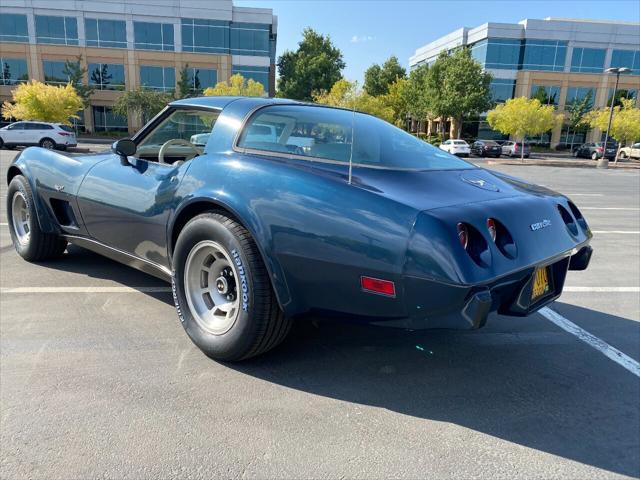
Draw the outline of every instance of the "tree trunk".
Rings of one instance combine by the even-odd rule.
[[[622,142],[619,142],[618,145],[616,152],[616,155],[614,161],[614,165],[617,165],[617,162],[619,157],[620,151],[622,147]],[[606,144],[604,147],[606,154]],[[626,141],[625,144],[626,146]]]
[[[524,138],[526,137],[523,137],[521,145],[521,162],[524,163]]]

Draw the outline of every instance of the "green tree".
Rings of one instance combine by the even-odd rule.
[[[493,104],[490,92],[491,75],[483,71],[481,64],[471,57],[470,49],[463,48],[450,55],[444,50],[431,67],[427,76],[425,93],[426,97],[426,102],[432,115],[443,119],[451,118],[454,123],[453,136],[458,138],[464,117],[476,116],[490,108]],[[445,121],[440,121],[441,127]],[[440,133],[444,133],[442,127]]]
[[[562,121],[562,115],[556,114],[554,106],[548,105],[542,105],[538,99],[529,99],[525,97],[518,97],[516,98],[507,100],[504,104],[500,104],[494,109],[489,111],[487,115],[487,121],[491,127],[505,134],[513,135],[518,140],[524,142],[527,135],[532,135],[541,134],[553,129],[556,125]],[[521,160],[524,160],[524,147],[521,150]]]
[[[382,66],[374,64],[365,71],[364,80],[364,89],[369,95],[376,96],[384,95],[388,93],[390,85],[394,83],[398,79],[402,79],[406,78],[406,70],[400,64],[396,56],[392,56],[386,60]]]
[[[329,91],[336,82],[342,78],[342,71],[345,65],[341,51],[333,45],[329,36],[325,36],[316,32],[310,28],[306,28],[303,32],[303,38],[296,51],[286,51],[278,59],[277,63],[279,75],[278,86],[278,96],[292,99],[312,101],[314,92]]]
[[[85,77],[87,73],[87,68],[82,66],[82,55],[78,55],[76,61],[66,60],[63,68],[63,72],[68,78],[69,82],[76,91],[76,92],[81,99],[83,104],[83,109],[89,106],[89,99],[96,89],[92,86],[85,83]]]
[[[388,87],[388,93],[382,96],[382,99],[385,105],[389,107],[393,112],[393,123],[398,127],[404,128],[406,125],[406,121],[409,114],[409,106],[407,102],[407,92],[409,84],[409,79],[399,77]]]
[[[431,117],[430,109],[427,92],[427,80],[429,73],[429,68],[428,64],[422,64],[410,72],[404,92],[403,91],[408,114],[419,121],[424,121]]]
[[[214,87],[210,87],[204,90],[204,96],[240,96],[261,97],[265,95],[264,86],[260,83],[252,79],[246,79],[240,74],[233,74],[227,82],[218,82]]]
[[[179,78],[177,84],[176,98],[180,99],[189,97],[193,94],[192,88],[192,84],[191,79],[189,73],[189,65],[187,62],[180,71]]]
[[[384,97],[375,97],[358,88],[357,82],[351,82],[345,79],[341,79],[334,84],[331,90],[318,92],[314,93],[314,101],[317,103],[351,109],[371,114],[391,123],[394,123],[394,110],[385,101]]]
[[[589,90],[585,96],[581,99],[575,99],[566,105],[565,110],[567,114],[567,136],[569,136],[570,131],[572,132],[571,139],[571,151],[573,148],[576,133],[586,131],[586,127],[583,121],[585,114],[590,111],[593,105],[593,90]]]
[[[121,96],[117,100],[113,107],[114,113],[125,117],[133,115],[138,115],[144,124],[158,113],[170,102],[174,99],[172,94],[140,87],[135,90],[127,91]]]
[[[640,138],[640,108],[634,107],[635,99],[621,99],[622,106],[615,106],[611,123],[610,136],[618,142],[618,150],[616,153],[616,164],[621,147],[628,142],[632,142]],[[609,124],[610,108],[597,109],[585,114],[583,121],[588,124],[593,128],[597,128],[605,132]]]
[[[532,94],[531,98],[535,98],[539,100],[543,105],[547,105],[551,104],[555,105],[557,102],[556,94],[550,94],[544,86],[538,86],[534,93]]]
[[[19,84],[12,91],[12,102],[5,101],[2,106],[2,115],[7,120],[14,118],[18,120],[37,120],[45,122],[71,124],[70,119],[78,118],[77,113],[82,107],[82,100],[71,84],[61,86],[47,85],[41,82],[33,80],[31,82]]]

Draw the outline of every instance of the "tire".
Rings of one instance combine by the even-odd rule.
[[[622,151],[620,153],[620,159],[626,159],[627,157],[627,156],[626,152]],[[1,143],[0,145],[1,147]]]
[[[16,175],[9,184],[7,195],[7,215],[9,228],[14,247],[20,256],[27,261],[34,262],[58,258],[63,254],[68,243],[57,235],[42,232],[39,225],[34,205],[34,197],[28,181],[21,175]]]
[[[576,158],[580,157],[579,156],[579,151],[577,150],[576,149],[573,153],[573,157]]]
[[[44,138],[39,141],[39,147],[47,149],[52,150],[56,148],[56,144],[55,141],[47,137]]]
[[[256,245],[249,232],[237,222],[221,214],[211,212],[196,216],[185,225],[178,238],[174,252],[172,278],[173,296],[179,318],[190,339],[210,358],[225,361],[239,361],[264,353],[279,344],[287,335],[291,326],[291,320],[285,317],[278,304],[270,282],[269,276]],[[232,303],[234,306],[226,308],[227,314],[223,317],[224,310],[218,308]],[[220,290],[221,281],[225,288]]]
[[[3,149],[4,145],[4,142],[2,138],[0,138],[0,149]]]
[[[591,155],[591,159],[594,160],[598,160],[598,158],[599,158],[597,153],[595,152],[594,151]]]

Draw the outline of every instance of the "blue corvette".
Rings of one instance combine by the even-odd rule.
[[[212,97],[181,100],[169,105],[132,138],[115,142],[110,153],[76,156],[34,147],[22,151],[9,168],[7,207],[12,240],[20,256],[33,263],[62,255],[68,243],[76,244],[172,282],[177,313],[190,339],[210,357],[229,361],[245,359],[273,348],[287,335],[293,316],[311,311],[333,313],[377,324],[406,328],[481,328],[492,311],[514,316],[527,316],[560,296],[568,269],[585,270],[591,257],[591,231],[579,210],[568,198],[544,188],[480,168],[436,148],[372,116],[356,112],[283,100],[252,98]]]

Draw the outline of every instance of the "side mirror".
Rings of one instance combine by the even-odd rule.
[[[120,156],[122,166],[123,165],[129,165],[127,157],[136,154],[136,144],[130,139],[126,138],[118,140],[112,144],[111,149],[112,152]]]

